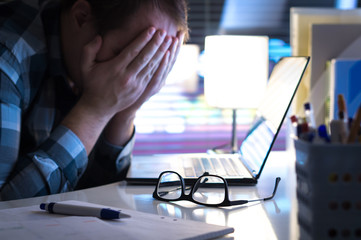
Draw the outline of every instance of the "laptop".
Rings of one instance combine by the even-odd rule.
[[[132,159],[132,163],[128,171],[126,179],[129,184],[156,184],[160,173],[169,170],[178,172],[185,180],[185,184],[192,184],[201,175],[206,172],[224,177],[227,181],[229,185],[255,185],[260,176],[273,145],[281,128],[297,89],[310,59],[309,57],[283,57],[275,65],[270,76],[264,95],[257,110],[256,116],[239,148],[239,151],[235,154],[219,154],[197,153],[173,154],[163,154],[147,156],[137,156]]]

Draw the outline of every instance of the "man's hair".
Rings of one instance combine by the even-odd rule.
[[[149,6],[151,10],[154,9],[166,14],[172,19],[173,19],[179,30],[186,32],[185,39],[188,39],[188,9],[186,0],[87,0],[91,6],[93,15],[95,18],[96,23],[101,34],[103,34],[110,30],[120,27],[143,5]],[[64,10],[70,9],[77,0],[62,0],[62,6]]]

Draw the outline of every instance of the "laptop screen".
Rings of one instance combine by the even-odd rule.
[[[259,105],[255,121],[247,134],[240,147],[240,153],[243,160],[249,169],[252,169],[253,175],[257,178],[262,170],[268,155],[269,154],[279,132],[281,128],[298,86],[302,78],[304,72],[309,61],[309,57],[284,57],[276,64],[270,76],[264,96]]]

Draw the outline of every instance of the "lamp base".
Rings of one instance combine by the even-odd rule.
[[[238,148],[237,129],[237,111],[236,109],[232,109],[232,136],[231,143],[212,148],[212,149],[207,151],[210,153],[222,154],[225,153],[230,153],[235,154],[233,153],[238,153],[239,149]]]
[[[207,153],[212,154],[233,154],[238,152],[239,151],[234,151],[231,146],[233,145],[230,143],[226,144],[220,146],[217,146],[211,149],[207,150]]]

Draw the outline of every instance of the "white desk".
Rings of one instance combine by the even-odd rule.
[[[237,239],[297,239],[298,235],[298,230],[296,222],[296,195],[295,191],[296,183],[294,168],[295,159],[294,155],[284,152],[273,152],[267,162],[258,184],[254,187],[231,187],[231,199],[249,199],[261,197],[268,197],[273,190],[275,178],[279,176],[282,178],[277,194],[273,200],[264,202],[226,208],[211,208],[198,205],[189,202],[167,203],[152,199],[153,186],[141,186],[127,185],[126,182],[120,182],[84,190],[33,198],[18,200],[0,202],[0,209],[20,207],[25,206],[38,205],[42,202],[49,201],[79,200],[94,203],[162,215],[180,218],[196,220],[214,224],[231,226],[235,228],[235,232],[226,237]]]

